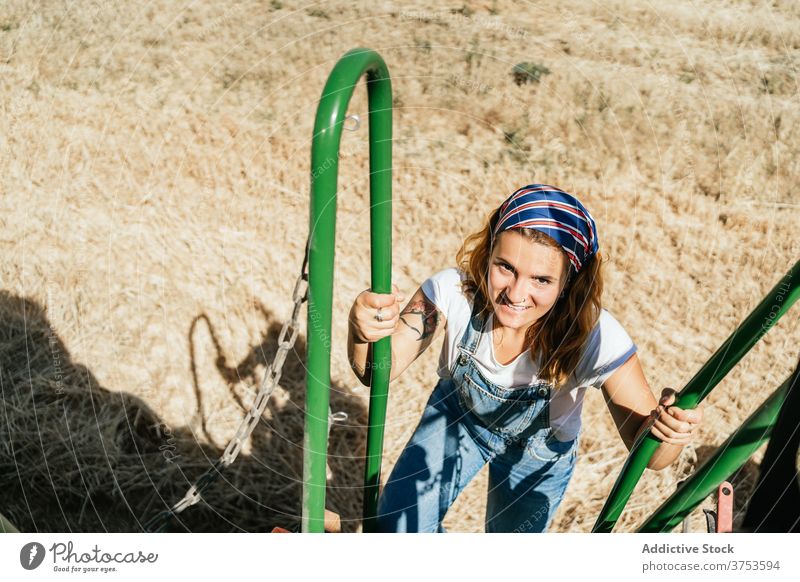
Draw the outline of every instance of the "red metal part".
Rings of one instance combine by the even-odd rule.
[[[725,481],[720,485],[718,489],[716,533],[731,533],[733,529],[733,487],[730,482]]]
[[[341,523],[340,516],[334,512],[326,509],[324,513],[324,533],[341,533]],[[270,533],[294,533],[294,532],[279,526],[275,526]]]

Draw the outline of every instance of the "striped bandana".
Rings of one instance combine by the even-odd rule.
[[[541,184],[533,184],[522,187],[515,192],[502,204],[493,235],[493,241],[499,233],[511,228],[531,228],[542,232],[550,236],[558,242],[567,254],[574,269],[578,272],[587,259],[598,251],[597,230],[594,220],[582,204],[573,196],[555,187]]]

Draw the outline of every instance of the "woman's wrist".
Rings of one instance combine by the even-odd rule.
[[[670,466],[677,458],[680,454],[684,445],[680,444],[672,444],[662,442],[656,450],[648,464],[648,468],[658,471]]]
[[[672,464],[679,455],[684,445],[682,444],[673,444],[661,441],[659,445],[648,462],[647,468],[654,470],[661,470]],[[649,431],[654,423],[654,415],[652,414],[645,418],[636,434],[634,442],[638,440],[642,433]]]

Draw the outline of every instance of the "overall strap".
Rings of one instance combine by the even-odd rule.
[[[472,307],[470,320],[459,343],[459,348],[467,351],[470,355],[474,355],[482,333],[488,318],[481,317],[479,313],[481,306],[478,302],[474,301]]]

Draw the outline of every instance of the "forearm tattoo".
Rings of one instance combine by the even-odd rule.
[[[438,322],[438,312],[435,306],[431,303],[425,300],[418,300],[406,306],[401,314],[400,318],[403,323],[418,333],[419,335],[418,341],[422,341],[430,336],[435,332]],[[419,315],[421,318],[421,327],[419,324],[413,325],[409,321],[411,315]]]

